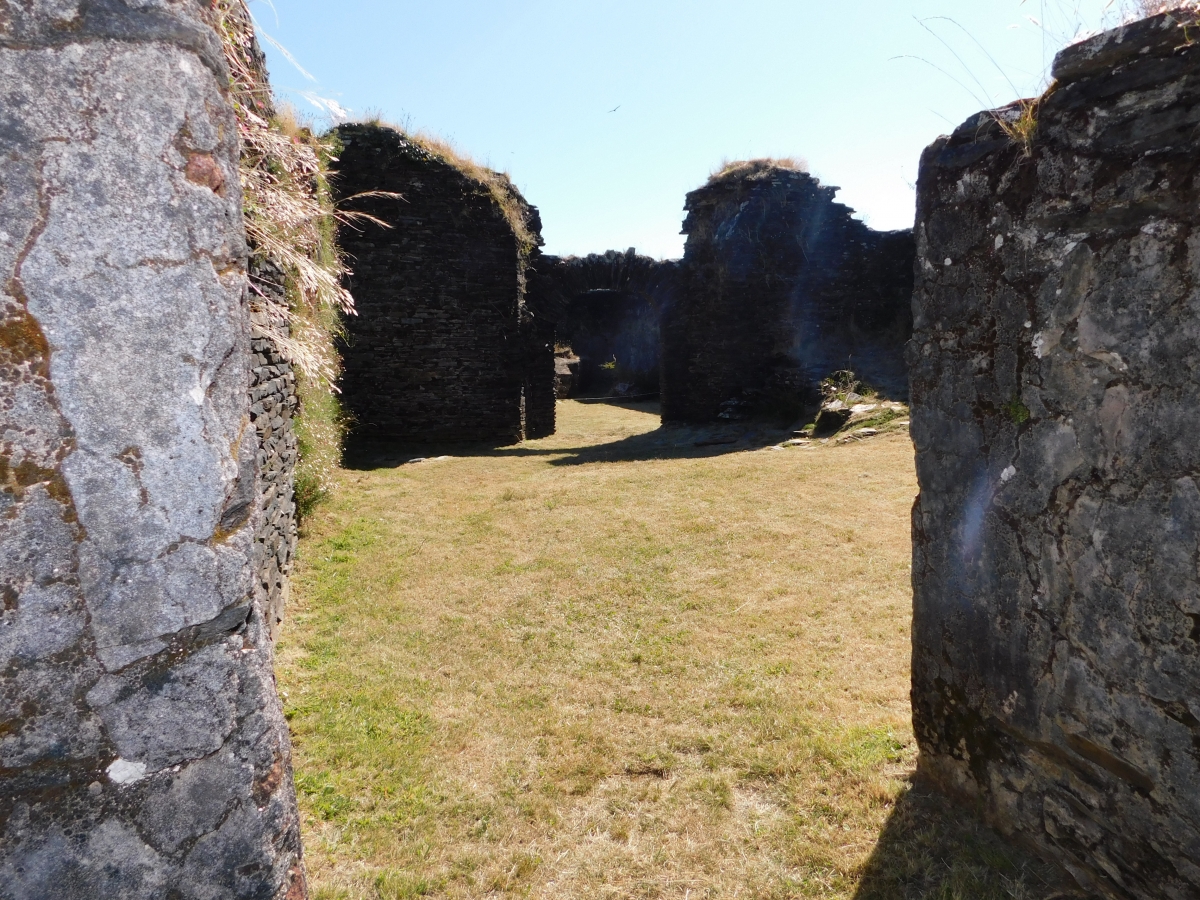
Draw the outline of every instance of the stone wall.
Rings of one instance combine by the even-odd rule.
[[[571,396],[606,396],[623,383],[626,393],[656,393],[659,388],[661,351],[660,322],[662,310],[673,302],[678,276],[678,263],[639,256],[633,248],[624,253],[613,251],[581,257],[542,256],[530,278],[531,303],[556,322],[556,341],[570,347],[580,359],[578,377],[573,379]]]
[[[903,348],[910,334],[913,244],[910,232],[876,233],[852,217],[854,211],[834,200],[837,188],[824,186],[806,172],[760,160],[733,166],[687,197],[687,238],[677,301],[665,311],[662,327],[662,408],[665,421],[704,422],[729,414],[732,407],[795,415],[814,396],[821,380],[835,370],[851,368],[865,381],[896,399],[908,396]]]
[[[251,338],[237,160],[237,127],[226,94],[229,78],[206,2],[95,1],[6,5],[0,20],[0,73],[5,113],[0,126],[0,494],[0,891],[3,900],[299,898],[305,895],[287,732],[275,690],[265,608],[256,601],[255,541],[261,526],[258,441],[250,410]]]
[[[255,569],[258,573],[266,622],[273,638],[278,636],[290,594],[289,577],[298,539],[295,482],[298,449],[294,420],[298,405],[295,374],[291,363],[281,353],[278,343],[265,336],[253,336],[251,344],[250,416],[257,435],[261,517],[256,539]],[[257,335],[270,334],[271,324],[259,315]]]
[[[919,180],[917,230],[919,265],[910,364],[920,497],[914,511],[913,706],[924,774],[981,808],[992,822],[1067,867],[1090,891],[1112,898],[1196,898],[1200,893],[1200,442],[1200,45],[1171,17],[1157,17],[1068,48],[1054,62],[1055,88],[1041,104],[1030,156],[1003,133],[992,113],[978,115],[924,152]],[[1013,122],[1021,110],[1011,107],[998,115]]]
[[[342,201],[395,227],[388,229],[363,221],[340,230],[353,273],[351,283],[359,314],[347,322],[342,390],[358,441],[410,442],[484,441],[506,444],[553,432],[554,397],[553,324],[535,316],[526,303],[526,268],[536,265],[541,220],[504,176],[465,166],[387,126],[354,123],[338,129],[343,146],[334,187]],[[525,246],[504,206],[517,209],[530,238]],[[403,199],[372,197],[347,200],[365,192],[401,193]]]

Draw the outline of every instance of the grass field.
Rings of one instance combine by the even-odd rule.
[[[309,871],[316,900],[417,897],[660,898],[1043,898],[1052,894],[1045,871],[910,784],[915,757],[908,706],[910,508],[916,491],[911,444],[902,432],[858,442],[750,452],[731,444],[697,448],[695,432],[660,430],[654,409],[560,402],[558,435],[512,448],[342,473],[335,499],[317,512],[303,537],[290,620],[279,650],[280,683],[293,733]]]

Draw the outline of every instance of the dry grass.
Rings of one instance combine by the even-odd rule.
[[[1024,156],[1029,159],[1033,154],[1033,145],[1038,129],[1038,115],[1041,104],[1052,92],[1053,87],[1039,98],[1019,100],[1008,106],[991,112],[990,115],[1006,136],[1015,144],[1020,147]]]
[[[424,131],[411,132],[403,127],[387,121],[381,114],[373,113],[362,120],[363,124],[393,129],[434,157],[446,163],[477,184],[493,198],[513,230],[523,254],[528,254],[540,244],[540,238],[532,229],[532,224],[529,220],[529,211],[507,172],[495,171],[480,164],[457,148],[452,142]]]
[[[1179,12],[1188,15],[1194,15],[1200,11],[1200,0],[1147,0],[1128,0],[1124,4],[1128,18],[1144,18],[1169,12]]]
[[[512,448],[388,468],[344,472],[337,496],[312,519],[302,543],[293,616],[279,650],[279,678],[294,736],[309,869],[317,900],[392,900],[405,897],[674,898],[1023,898],[1039,896],[1023,860],[980,830],[908,793],[914,758],[907,699],[909,642],[909,511],[915,492],[911,444],[902,433],[854,444],[730,453],[696,448],[694,432],[663,432],[650,408],[589,405],[560,402],[558,436]]]
[[[243,0],[214,0],[210,13],[222,43],[231,78],[231,95],[242,145],[240,171],[246,234],[254,254],[270,261],[283,275],[282,294],[257,290],[251,304],[265,315],[268,325],[260,330],[308,377],[331,391],[340,370],[328,327],[342,313],[353,313],[353,299],[344,286],[345,266],[333,239],[336,214],[325,177],[332,150],[298,122],[290,110],[276,111],[254,39],[252,22]]]
[[[808,172],[809,168],[805,160],[795,157],[766,157],[749,160],[732,161],[727,159],[710,175],[709,183],[727,180],[768,177],[777,170]]]

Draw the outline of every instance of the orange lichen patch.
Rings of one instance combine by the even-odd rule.
[[[285,900],[307,900],[309,895],[305,875],[303,870],[298,869],[291,872],[292,881],[286,896]]]
[[[11,309],[6,317],[0,320],[0,360],[22,363],[36,360],[49,361],[50,347],[38,322],[24,308]]]
[[[65,507],[64,520],[70,523],[76,522],[77,518],[70,489],[60,471],[37,466],[32,460],[24,460],[14,466],[9,457],[0,454],[0,491],[7,493],[19,499],[23,498],[29,488],[39,485],[43,485],[50,497]]]
[[[260,806],[265,806],[283,782],[286,772],[286,765],[282,756],[277,752],[272,766],[267,772],[262,774],[255,780],[253,788],[253,796],[256,803]]]
[[[218,194],[222,194],[225,183],[225,176],[219,164],[211,154],[203,153],[192,153],[189,158],[185,172],[187,179],[191,182],[208,188]]]

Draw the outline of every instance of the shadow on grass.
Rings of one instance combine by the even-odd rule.
[[[762,448],[776,444],[790,436],[791,430],[774,423],[746,422],[740,423],[688,426],[662,426],[652,431],[636,434],[606,443],[573,447],[552,447],[530,446],[536,442],[507,446],[487,444],[391,444],[385,441],[356,439],[353,435],[348,439],[343,464],[347,469],[370,470],[400,466],[416,458],[432,458],[444,455],[458,457],[552,457],[550,465],[563,466],[657,459],[680,459],[701,458]],[[653,415],[658,415],[658,403],[610,402],[612,406]]]
[[[854,900],[1092,900],[1059,870],[1043,862],[989,828],[919,780],[899,800],[864,871]]]

